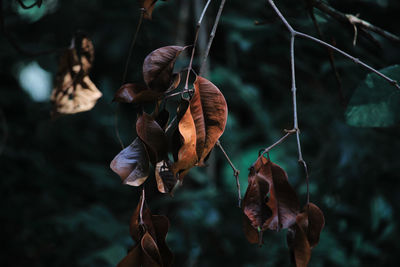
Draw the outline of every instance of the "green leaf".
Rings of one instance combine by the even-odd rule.
[[[352,97],[345,113],[346,121],[350,126],[365,127],[388,127],[396,125],[400,122],[400,90],[388,83],[387,81],[375,74],[368,74],[366,78],[356,89]],[[400,80],[400,65],[394,65],[380,70],[382,73],[395,80]]]

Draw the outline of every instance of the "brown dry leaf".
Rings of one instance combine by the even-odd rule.
[[[164,193],[171,193],[174,187],[177,182],[177,180],[175,176],[171,170],[170,165],[168,162],[163,160],[157,163],[155,169],[155,175],[159,192]]]
[[[183,99],[179,108],[177,112],[178,128],[180,139],[181,144],[178,153],[177,160],[172,166],[172,171],[175,177],[178,173],[178,177],[181,181],[187,172],[195,165],[198,160],[196,150],[196,129],[194,121],[189,106],[189,102]]]
[[[302,267],[307,265],[311,257],[311,249],[317,245],[319,241],[319,237],[322,230],[324,226],[324,217],[322,212],[316,205],[312,203],[308,203],[300,214],[297,215],[296,220],[296,224],[290,227],[288,232],[287,239],[288,244],[291,251],[292,259],[296,264],[296,266]]]
[[[227,104],[223,95],[217,87],[205,78],[198,76],[197,77],[194,83],[195,92],[190,102],[190,108],[192,116],[193,117],[196,129],[196,148],[198,159],[198,166],[204,166],[204,160],[208,155],[224,131],[227,119],[228,111]]]
[[[120,176],[124,184],[127,184],[133,186],[140,186],[147,178],[149,174],[149,161],[146,150],[142,141],[137,137],[131,144],[120,152],[112,161],[110,165],[111,169]]]
[[[158,123],[147,113],[143,113],[137,120],[136,125],[136,130],[139,137],[146,145],[148,149],[146,150],[149,152],[149,156],[152,162],[155,163],[167,158],[168,146],[168,141],[166,137],[165,133]]]
[[[88,75],[94,59],[94,52],[93,45],[90,39],[86,37],[81,37],[74,40],[75,46],[66,50],[60,59],[59,65],[59,69],[51,96],[51,100],[53,104],[53,116],[60,114],[72,114],[85,111],[92,109],[102,94],[90,79]]]
[[[157,100],[162,94],[148,89],[145,85],[131,83],[127,83],[127,84],[122,85],[117,91],[114,96],[114,97],[113,101],[123,103],[140,103],[153,102]]]
[[[118,267],[141,267],[142,265],[142,253],[141,246],[138,244],[130,251],[126,257],[121,260],[117,266]]]
[[[137,244],[117,266],[122,267],[141,266],[148,267],[152,267],[156,266],[163,267],[172,267],[173,255],[166,243],[166,237],[169,227],[169,222],[167,217],[160,215],[152,215],[145,202],[143,203],[142,214],[142,225],[140,222],[140,212],[142,204],[142,198],[140,198],[139,203],[131,219],[130,228],[130,234]]]
[[[268,229],[278,231],[289,227],[295,223],[297,215],[299,211],[299,202],[295,192],[289,183],[286,172],[280,167],[264,157],[260,156],[250,169],[249,178],[248,176],[249,184],[243,202],[242,206],[244,214],[248,219],[252,227],[260,233]],[[254,243],[255,238],[251,235],[247,236],[249,242]],[[245,224],[245,233],[252,233],[246,228],[249,227]],[[256,240],[261,244],[263,240]]]
[[[186,47],[176,46],[166,46],[157,49],[150,53],[145,59],[143,65],[143,77],[145,82],[150,89],[159,92],[164,92],[176,85],[179,84],[177,74],[173,75],[173,68],[176,60],[179,55]]]

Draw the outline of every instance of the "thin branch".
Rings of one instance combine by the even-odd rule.
[[[192,68],[193,60],[196,46],[198,38],[200,27],[206,11],[211,1],[212,0],[208,0],[205,6],[204,7],[200,17],[198,21],[196,26],[196,30],[195,37],[193,45],[192,52],[189,65],[187,72],[186,80],[184,89],[187,90],[188,90],[188,86],[190,71]]]
[[[199,72],[201,76],[203,74],[206,63],[208,56],[210,50],[213,42],[221,15],[225,4],[226,0],[221,0],[221,2],[212,30],[210,34],[209,39],[207,46],[207,48],[203,57],[203,60],[200,66],[200,70]]]
[[[220,149],[224,155],[231,167],[233,171],[233,174],[236,180],[237,189],[238,193],[238,206],[240,209],[241,205],[241,193],[239,177],[240,172],[234,165],[225,151],[221,144],[219,140],[216,143],[216,144]]]
[[[372,24],[353,15],[349,14],[345,14],[341,12],[322,2],[322,1],[315,0],[311,2],[311,6],[312,5],[321,11],[329,15],[334,18],[340,22],[345,23],[349,23],[355,26],[358,26],[368,31],[371,31],[391,41],[396,42],[400,42],[400,37],[385,30]]]
[[[286,134],[277,141],[265,149],[264,148],[263,152],[259,155],[262,156],[267,153],[272,149],[283,142],[286,139],[291,135],[297,132],[297,129],[293,129],[291,130],[285,130],[286,132]]]
[[[134,46],[135,45],[138,34],[143,20],[144,14],[146,10],[143,8],[141,8],[140,11],[141,11],[139,21],[134,34],[132,37],[130,44],[130,47],[128,53],[127,59],[125,65],[122,81],[122,83],[123,85],[126,81],[127,74],[129,67]]]
[[[178,95],[182,95],[184,93],[190,93],[194,92],[194,89],[186,89],[188,90],[183,90],[183,91],[170,94],[168,94],[164,96],[164,99],[168,99],[170,98]]]
[[[274,3],[273,0],[268,0],[269,3],[279,17],[285,25],[287,29],[288,29],[290,33],[292,38],[294,38],[297,36],[314,41],[315,42],[327,47],[350,59],[355,63],[361,66],[378,75],[400,90],[400,87],[397,81],[390,78],[385,75],[367,64],[345,52],[343,50],[339,49],[334,46],[319,39],[304,33],[294,30],[292,27],[281,13]]]

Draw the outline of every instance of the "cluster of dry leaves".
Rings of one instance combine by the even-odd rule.
[[[125,84],[115,94],[115,101],[126,103],[136,103],[155,102],[155,109],[152,114],[142,113],[138,115],[136,126],[137,138],[114,158],[110,165],[111,169],[119,175],[125,184],[136,186],[142,185],[150,174],[150,163],[154,166],[158,189],[161,193],[170,193],[178,180],[182,181],[184,177],[193,166],[204,166],[204,162],[207,157],[224,131],[227,119],[227,105],[224,97],[218,88],[205,78],[197,76],[194,85],[194,93],[186,98],[183,93],[176,114],[176,120],[169,121],[169,113],[166,109],[161,107],[167,92],[175,89],[179,85],[180,73],[173,73],[174,64],[178,56],[186,48],[179,46],[166,46],[155,50],[146,57],[143,64],[143,74],[144,84]],[[173,161],[169,160],[172,154]]]
[[[250,243],[262,244],[263,231],[268,230],[279,231],[282,229],[288,229],[287,236],[287,242],[291,252],[292,259],[297,267],[306,267],[311,257],[311,249],[317,245],[321,231],[324,226],[324,217],[322,212],[314,203],[307,203],[304,208],[300,211],[300,204],[296,193],[289,183],[287,173],[280,167],[261,155],[251,167],[248,178],[249,184],[243,202],[242,209],[244,214],[243,218],[244,230],[246,237]]]

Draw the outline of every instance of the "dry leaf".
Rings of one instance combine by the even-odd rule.
[[[131,83],[128,83],[123,85],[119,88],[115,94],[113,101],[123,103],[140,103],[153,102],[157,100],[162,94],[148,89],[148,87],[144,85]]]
[[[175,176],[171,170],[170,165],[168,162],[163,160],[157,163],[155,169],[155,175],[159,192],[164,193],[168,193],[172,192],[172,190],[177,182],[177,180]]]
[[[217,87],[205,78],[197,76],[194,86],[195,90],[194,94],[190,102],[190,108],[192,116],[193,117],[196,129],[196,148],[198,159],[198,165],[200,166],[204,165],[204,161],[224,131],[228,113],[227,104],[223,95]]]
[[[53,108],[52,115],[55,116],[58,114],[71,114],[86,111],[92,109],[102,94],[90,79],[88,75],[94,59],[94,51],[92,42],[86,37],[80,37],[75,40],[74,43],[78,43],[73,47],[66,50],[62,56],[59,63],[59,69],[51,96],[51,100],[53,104]]]
[[[159,92],[166,92],[169,88],[179,84],[178,77],[180,81],[180,79],[177,75],[173,75],[173,70],[174,64],[176,60],[179,55],[186,47],[176,46],[165,46],[157,49],[150,53],[145,59],[143,65],[143,77],[145,82],[150,89]]]
[[[168,142],[165,133],[158,123],[147,113],[143,113],[137,120],[136,125],[136,129],[137,133],[140,138],[146,145],[148,149],[146,150],[149,152],[149,156],[152,162],[155,163],[167,158],[168,146]]]
[[[198,160],[196,150],[196,129],[193,118],[191,114],[191,110],[189,107],[189,102],[183,99],[177,113],[178,127],[180,138],[180,146],[177,157],[177,161],[172,165],[172,171],[175,177],[178,174],[179,179],[182,180],[187,172],[195,165]]]
[[[277,165],[273,163],[261,155],[250,169],[249,178],[248,176],[249,184],[243,202],[242,206],[244,214],[249,220],[251,227],[259,232],[262,232],[268,229],[278,231],[283,228],[287,228],[294,224],[296,220],[296,216],[299,211],[299,202],[296,193],[290,185],[285,171]],[[255,239],[253,235],[247,237],[249,242],[254,243]],[[245,233],[253,233],[248,229],[248,225],[245,224]],[[256,240],[261,244],[263,240]]]
[[[289,228],[287,235],[287,240],[291,253],[292,259],[295,263],[297,267],[306,267],[311,257],[311,249],[318,244],[320,234],[324,226],[324,217],[322,212],[314,203],[310,203],[306,205],[301,213],[297,215],[296,219],[296,223]]]
[[[143,17],[146,19],[151,20],[152,18],[152,13],[154,8],[157,1],[158,0],[139,0],[139,3],[142,9],[143,8],[145,9]]]
[[[110,165],[111,169],[120,176],[124,184],[127,184],[133,186],[140,186],[147,178],[149,174],[149,161],[146,150],[142,141],[137,137],[131,144],[120,152],[112,161]]]

